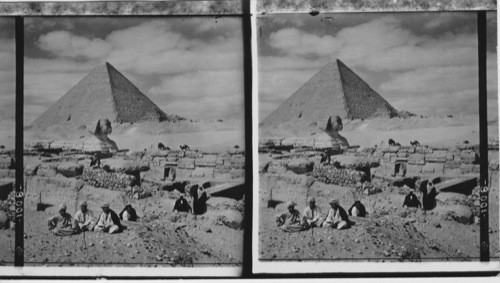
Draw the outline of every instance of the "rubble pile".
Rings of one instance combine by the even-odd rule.
[[[150,170],[144,173],[142,178],[161,180],[188,180],[192,179],[215,180],[239,180],[244,179],[245,171],[245,157],[242,151],[235,151],[223,153],[207,153],[190,150],[186,151],[168,150],[160,150],[153,152],[147,153],[142,157],[142,161],[149,164]],[[136,159],[137,155],[131,152],[128,156],[129,159]]]
[[[331,184],[346,186],[356,185],[360,182],[363,182],[367,180],[366,172],[359,171],[351,169],[341,169],[337,168],[332,165],[315,165],[312,174],[317,180],[324,183]]]
[[[15,217],[15,193],[13,190],[8,196],[6,200],[0,200],[0,214],[4,214],[0,216],[0,229],[5,229],[10,228],[14,229]]]
[[[133,186],[137,184],[137,180],[134,176],[122,173],[117,173],[107,172],[101,169],[93,169],[85,168],[82,173],[81,178],[86,184],[96,187],[105,188],[113,190],[125,190],[129,187]]]

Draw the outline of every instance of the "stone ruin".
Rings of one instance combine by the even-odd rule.
[[[12,152],[2,152],[0,155],[0,229],[14,228],[15,212],[15,193],[14,189],[15,185],[15,160],[11,156]]]
[[[151,192],[157,190],[174,190],[183,191],[188,184],[206,183],[218,191],[230,190],[234,187],[240,190],[240,185],[244,183],[245,173],[245,161],[244,152],[234,149],[223,153],[213,153],[194,150],[167,150],[132,152],[122,151],[111,153],[100,153],[101,159],[101,168],[91,168],[85,165],[91,156],[82,152],[75,152],[71,150],[64,150],[58,153],[52,153],[50,157],[42,157],[40,163],[25,167],[25,174],[29,176],[54,177],[61,175],[67,178],[77,177],[89,185],[102,188],[125,191],[137,198],[151,196]],[[106,127],[100,126],[101,135],[106,132]],[[234,186],[227,186],[227,184],[234,184]],[[225,186],[218,186],[225,183]]]
[[[345,139],[337,133],[342,128],[341,119],[337,116],[328,120],[327,127],[323,131],[333,138],[330,142],[318,142],[318,138],[293,138],[277,140],[269,140],[261,142],[259,146],[259,153],[265,153],[272,154],[272,160],[260,164],[260,173],[283,174],[289,171],[299,174],[309,174],[321,182],[345,186],[357,186],[375,179],[397,186],[404,186],[415,187],[418,180],[433,179],[438,190],[459,191],[465,194],[470,194],[475,186],[480,172],[479,157],[479,146],[466,144],[448,147],[425,146],[387,146],[383,144],[379,146],[367,148],[361,148],[357,146],[340,146]],[[494,153],[489,156],[498,156],[498,138],[495,143],[491,142],[487,148]],[[324,152],[328,152],[331,157],[330,163],[319,163],[320,157]],[[490,163],[490,170],[499,170],[498,161],[494,157]]]

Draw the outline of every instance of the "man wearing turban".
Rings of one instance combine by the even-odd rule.
[[[316,227],[321,227],[322,224],[325,218],[322,213],[321,209],[317,206],[316,207],[316,202],[314,197],[312,197],[307,200],[308,206],[304,209],[303,213],[303,217],[304,225],[306,225],[311,228]]]
[[[306,229],[302,222],[300,212],[295,209],[296,203],[290,200],[287,204],[287,211],[280,214],[276,218],[276,222],[278,227],[280,227],[283,231],[288,232],[299,232]]]
[[[91,231],[95,228],[96,222],[92,212],[88,209],[87,203],[88,202],[84,201],[80,203],[80,210],[78,210],[75,214],[75,221],[81,231]]]
[[[66,204],[62,204],[59,208],[59,214],[49,218],[48,221],[48,228],[54,235],[59,236],[69,236],[77,233],[78,229],[73,220],[71,215],[66,212],[67,208]]]

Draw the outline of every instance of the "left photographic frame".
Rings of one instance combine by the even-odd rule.
[[[105,17],[24,17],[23,34],[23,120],[24,215],[23,252],[24,274],[82,276],[139,276],[158,277],[181,276],[240,276],[243,268],[245,194],[251,189],[246,177],[245,80],[242,18],[237,16]],[[13,91],[10,109],[15,109],[15,96]]]
[[[15,40],[15,19],[11,17],[0,18],[0,266],[13,266],[15,259],[15,232],[16,226],[15,215],[15,185],[16,181],[15,177],[15,150],[16,144],[15,137],[16,113],[15,109],[16,99],[16,73],[15,68],[16,60],[15,53],[16,49]]]

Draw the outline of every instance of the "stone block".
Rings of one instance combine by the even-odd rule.
[[[187,180],[191,178],[191,176],[193,169],[183,169],[177,168],[176,173],[176,180]]]
[[[192,158],[182,158],[178,160],[177,167],[181,169],[195,169],[195,160]]]
[[[193,178],[207,178],[212,179],[214,175],[214,169],[209,167],[198,167],[192,171],[191,176]]]
[[[422,173],[430,174],[434,173],[436,174],[445,172],[444,171],[444,164],[440,163],[427,163],[423,166],[422,167]]]
[[[407,172],[407,176],[411,176],[420,175],[422,171],[422,165],[407,164],[407,168],[406,166]]]
[[[232,169],[230,173],[231,177],[231,179],[244,179],[245,175],[245,170],[243,169]]]
[[[244,169],[245,167],[245,159],[243,155],[235,155],[231,157],[230,162],[232,168],[239,169]]]
[[[14,167],[14,159],[12,158],[8,155],[0,155],[0,169],[13,169]]]
[[[217,155],[213,154],[206,154],[201,158],[196,159],[195,164],[196,162],[196,166],[213,167],[215,167],[217,163]]]
[[[444,168],[444,174],[448,176],[454,176],[458,177],[462,175],[462,173],[460,167],[458,168]]]
[[[462,163],[467,164],[473,164],[477,162],[479,158],[478,157],[478,156],[474,151],[470,150],[465,150],[461,152],[460,156]]]
[[[474,173],[474,165],[472,164],[462,164],[460,168],[462,174],[469,174]]]
[[[425,156],[424,154],[420,154],[417,153],[409,155],[408,160],[408,164],[417,165],[425,165],[426,161],[425,160]]]
[[[397,157],[401,157],[406,158],[408,155],[407,151],[403,152],[399,152],[397,153]]]

